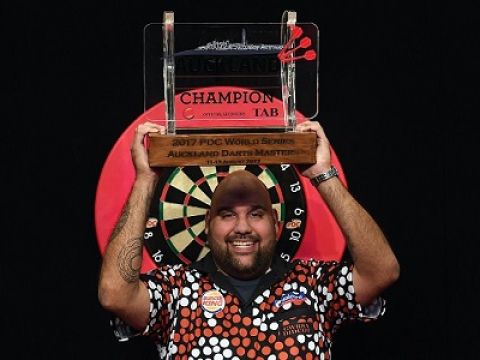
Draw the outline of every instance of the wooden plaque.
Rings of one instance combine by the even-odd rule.
[[[290,132],[283,133],[247,133],[162,135],[157,133],[150,133],[148,149],[150,167],[206,166],[239,165],[250,165],[261,164],[265,165],[278,164],[314,164],[316,160],[317,137],[315,132],[298,133]]]

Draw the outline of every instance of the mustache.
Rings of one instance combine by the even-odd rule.
[[[253,235],[241,234],[237,234],[235,235],[230,236],[226,239],[229,241],[257,241],[258,239],[258,237]]]

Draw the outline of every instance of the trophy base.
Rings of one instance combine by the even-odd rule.
[[[206,128],[200,133],[192,133],[192,129],[188,129],[189,133],[181,134],[178,129],[176,135],[164,135],[156,133],[150,133],[148,150],[150,167],[208,166],[239,165],[307,164],[314,164],[316,160],[317,137],[315,132],[300,133],[279,131],[268,128],[269,132],[265,132],[265,127],[262,132],[251,129],[239,129],[235,128],[235,132],[218,134],[218,128],[216,133],[205,133]]]

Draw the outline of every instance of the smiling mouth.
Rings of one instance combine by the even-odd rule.
[[[251,246],[255,243],[252,241],[246,241],[248,242],[242,241],[233,241],[233,245],[235,246],[242,247],[246,247]]]

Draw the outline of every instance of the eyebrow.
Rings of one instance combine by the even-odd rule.
[[[217,214],[223,211],[231,211],[235,206],[228,205],[224,205],[219,207],[216,209]],[[255,204],[250,207],[250,211],[261,210],[267,210],[267,209],[264,205],[256,204]]]

